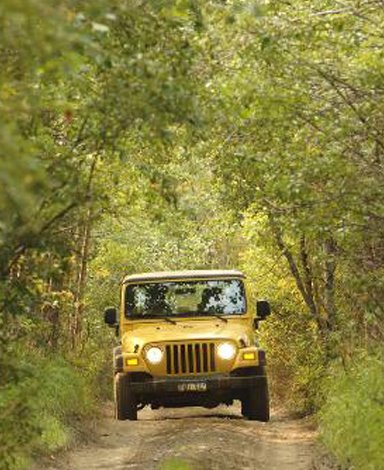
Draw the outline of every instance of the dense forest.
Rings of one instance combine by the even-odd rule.
[[[269,352],[273,400],[302,415],[315,414],[323,444],[344,469],[383,470],[384,405],[384,4],[382,0],[309,1],[165,0],[2,0],[0,9],[0,469],[26,469],[31,458],[63,448],[111,395],[110,356],[115,337],[102,323],[103,307],[118,304],[118,283],[124,274],[145,271],[192,268],[239,268],[246,273],[256,297],[269,298],[274,312],[263,326],[260,335]]]

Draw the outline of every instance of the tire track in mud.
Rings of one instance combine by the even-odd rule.
[[[211,410],[200,408],[166,409],[153,411],[147,408],[139,412],[139,421],[115,421],[112,417],[112,411],[108,408],[108,416],[99,424],[95,442],[59,458],[56,464],[44,467],[48,470],[159,470],[167,469],[167,463],[177,460],[188,463],[191,470],[224,470],[228,469],[261,470],[312,470],[314,466],[315,447],[314,442],[315,430],[304,420],[292,420],[275,413],[269,423],[261,423],[244,420],[241,415],[239,406],[222,407]]]

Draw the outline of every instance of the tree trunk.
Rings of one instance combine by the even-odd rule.
[[[84,307],[84,296],[87,278],[87,271],[91,237],[92,219],[93,215],[92,196],[92,185],[99,154],[95,154],[90,167],[86,190],[86,199],[88,202],[84,218],[80,219],[79,228],[79,246],[77,250],[78,256],[76,281],[74,291],[74,308],[70,324],[70,336],[71,346],[73,349],[77,347],[81,341]]]
[[[324,289],[324,308],[327,316],[327,320],[328,328],[331,331],[335,329],[336,325],[336,318],[335,295],[335,282],[336,262],[336,258],[337,248],[334,239],[331,237],[325,241],[324,245],[324,249],[326,256],[325,264],[324,269],[324,282],[325,280]]]
[[[90,245],[90,239],[92,220],[92,212],[90,207],[89,207],[80,227],[80,234],[79,241],[80,247],[78,261],[78,265],[75,288],[74,299],[74,310],[72,315],[70,328],[71,344],[72,349],[77,347],[81,339],[83,314],[84,310],[84,294],[86,286],[88,261]]]
[[[299,291],[312,316],[316,321],[321,329],[323,327],[317,306],[314,300],[312,289],[308,289],[300,273],[298,266],[292,253],[286,245],[283,239],[282,232],[280,228],[277,224],[272,215],[270,213],[269,218],[274,236],[279,249],[288,262],[289,268]]]

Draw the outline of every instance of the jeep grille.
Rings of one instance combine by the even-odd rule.
[[[202,343],[194,343],[172,344],[166,345],[166,366],[167,374],[191,374],[213,372],[216,370],[215,359],[215,344],[210,342],[206,342]]]

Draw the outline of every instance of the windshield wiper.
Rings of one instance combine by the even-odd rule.
[[[227,323],[228,323],[228,319],[227,318],[223,318],[221,315],[212,313],[207,314],[209,315],[201,315],[204,316],[212,316],[219,319],[224,322]]]
[[[163,320],[172,324],[175,324],[176,326],[177,322],[176,321],[170,318],[165,316],[153,315],[138,315],[131,318],[137,319],[141,319],[148,320],[146,319],[153,320]]]

